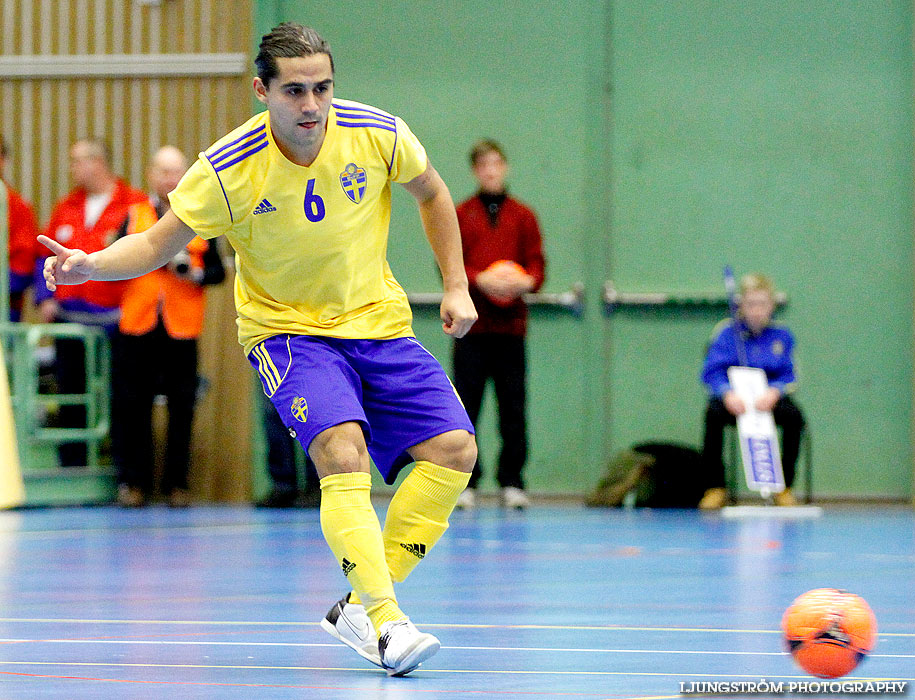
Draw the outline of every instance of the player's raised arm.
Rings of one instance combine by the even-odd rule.
[[[403,185],[417,200],[424,229],[442,274],[444,295],[440,310],[444,332],[455,337],[463,337],[477,319],[477,312],[469,295],[467,278],[463,260],[460,232],[453,202],[448,187],[430,163],[423,173]]]
[[[171,259],[191,241],[195,234],[170,209],[161,219],[145,231],[120,238],[107,248],[88,254],[81,250],[68,248],[44,235],[39,235],[38,240],[52,251],[53,255],[47,258],[44,268],[44,277],[47,288],[53,292],[57,285],[81,284],[90,280],[110,281],[128,279],[140,276],[160,267]]]

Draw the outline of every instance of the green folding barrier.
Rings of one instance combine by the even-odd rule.
[[[0,322],[0,334],[8,364],[12,405],[26,490],[26,505],[107,502],[113,498],[116,487],[113,468],[101,463],[101,446],[108,436],[110,427],[110,348],[107,337],[101,329],[77,324],[33,324]],[[59,338],[82,340],[85,348],[86,392],[79,394],[41,393],[39,348],[50,340]],[[87,419],[85,428],[47,427],[46,418],[55,408],[65,405],[81,405],[85,407]],[[57,458],[57,445],[67,442],[84,442],[87,446],[87,465],[83,467],[60,467]]]

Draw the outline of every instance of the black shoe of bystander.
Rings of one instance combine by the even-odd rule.
[[[274,487],[268,495],[255,503],[255,506],[259,508],[291,508],[296,507],[297,493],[296,489],[285,487]]]
[[[319,486],[307,486],[303,491],[299,493],[296,499],[296,506],[302,508],[316,508],[320,507],[321,499],[321,490]]]

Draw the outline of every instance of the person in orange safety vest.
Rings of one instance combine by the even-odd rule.
[[[197,237],[165,266],[128,282],[122,299],[119,332],[115,345],[120,372],[116,378],[113,433],[114,456],[119,480],[118,503],[125,507],[138,507],[145,504],[154,491],[152,412],[155,396],[165,395],[168,407],[168,434],[161,488],[171,506],[178,507],[189,505],[188,480],[191,434],[198,383],[197,365],[198,353],[197,340],[202,332],[205,307],[205,286],[222,282],[226,274],[215,241],[208,242]],[[147,229],[168,210],[168,193],[177,185],[188,166],[183,153],[173,146],[164,146],[156,152],[147,171],[147,179],[152,193],[149,200],[132,207],[123,232],[129,234]]]

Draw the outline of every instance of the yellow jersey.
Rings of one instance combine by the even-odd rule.
[[[402,120],[376,108],[351,101],[333,99],[325,137],[316,160],[308,167],[295,165],[280,152],[272,136],[268,112],[263,111],[201,153],[169,197],[173,213],[205,240],[224,234],[236,253],[235,299],[239,339],[246,353],[267,337],[285,333],[355,339],[386,339],[412,336],[412,316],[405,292],[393,277],[386,256],[391,207],[391,182],[406,183],[423,173],[428,165],[424,148]]]

